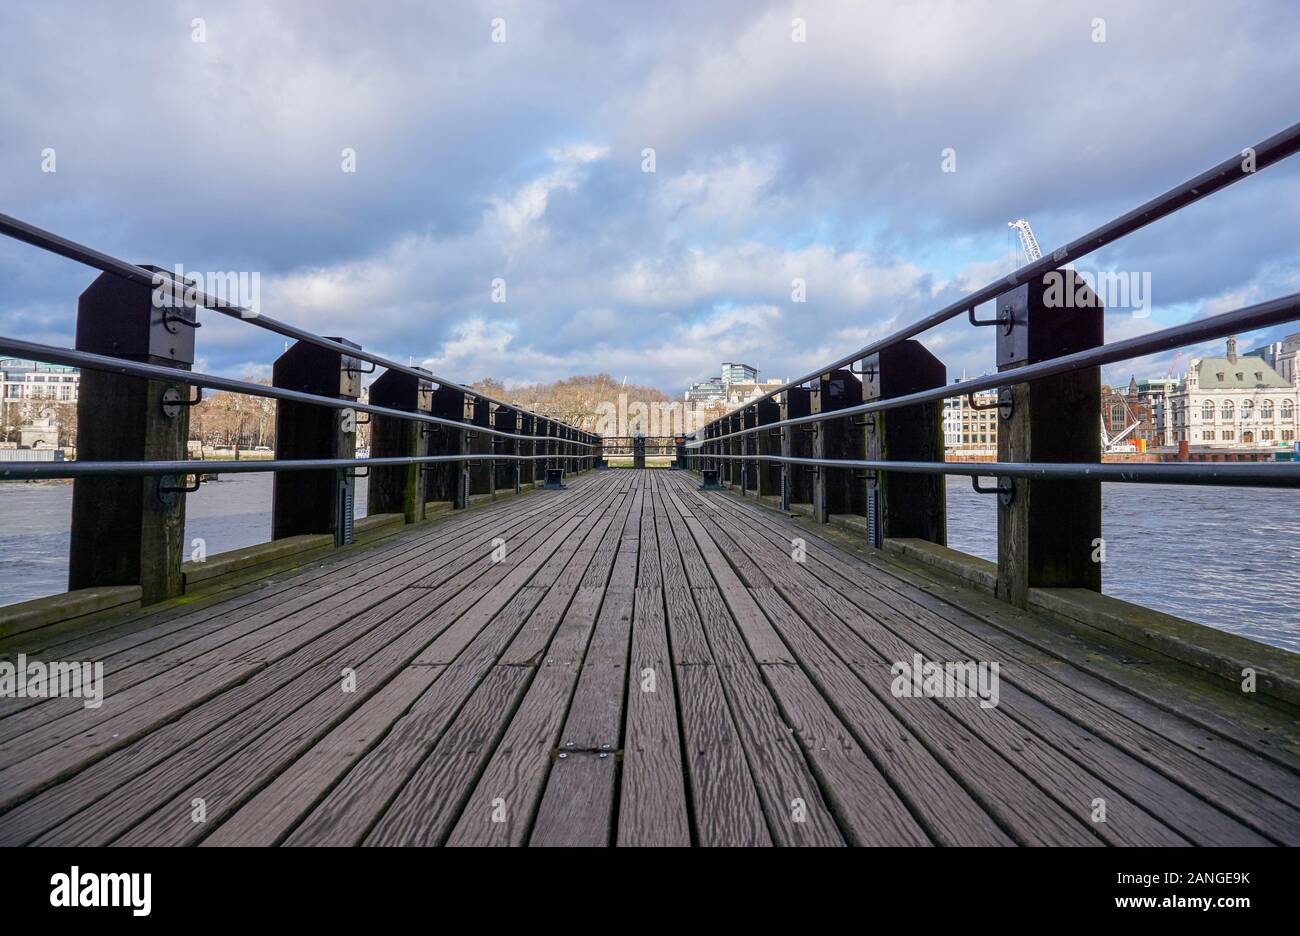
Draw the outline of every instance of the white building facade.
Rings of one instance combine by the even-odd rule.
[[[1293,355],[1289,379],[1284,377],[1260,355],[1237,355],[1235,339],[1228,339],[1226,356],[1193,360],[1184,380],[1170,401],[1173,444],[1185,442],[1192,446],[1265,448],[1274,447],[1294,448],[1297,438],[1297,419],[1300,412],[1300,369],[1295,368]],[[1299,334],[1286,340],[1299,339]]]

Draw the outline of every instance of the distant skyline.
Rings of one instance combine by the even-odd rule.
[[[342,334],[370,349],[465,383],[487,377],[518,385],[604,371],[676,395],[729,360],[756,364],[765,374],[800,376],[1009,272],[1014,244],[1006,222],[1026,217],[1046,252],[1298,120],[1300,7],[1297,3],[776,3],[724,0],[656,5],[499,2],[284,5],[154,3],[143,16],[112,5],[50,3],[0,8],[0,171],[0,210],[133,262],[260,274],[262,311],[322,334]],[[1107,314],[1110,341],[1300,290],[1300,157],[1264,171],[1080,262],[1080,268],[1150,273],[1150,315]],[[0,334],[71,347],[78,298],[94,271],[0,238]],[[280,337],[206,313],[194,369],[229,375],[268,375]],[[919,337],[955,377],[992,370],[992,334],[956,321]],[[1107,368],[1106,383],[1166,374],[1172,352]],[[1245,350],[1300,330],[1294,325],[1237,336]],[[1179,373],[1192,357],[1222,352],[1219,342],[1183,350]]]

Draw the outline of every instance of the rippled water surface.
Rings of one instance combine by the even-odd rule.
[[[1106,559],[1103,588],[1106,594],[1300,652],[1300,491],[1111,484],[1103,486]],[[0,605],[65,590],[72,485],[60,483],[0,483]],[[270,540],[271,476],[264,474],[226,475],[220,482],[206,484],[187,500],[187,541],[202,536],[210,554]],[[996,555],[996,497],[974,494],[967,479],[948,479],[949,545],[989,560]],[[365,478],[357,479],[357,517],[365,515]]]

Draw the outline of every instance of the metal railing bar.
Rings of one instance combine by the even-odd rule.
[[[268,398],[319,405],[340,410],[347,409],[477,432],[502,438],[523,441],[560,441],[593,449],[597,444],[571,440],[560,440],[555,435],[530,436],[514,434],[491,428],[440,417],[337,398],[178,369],[162,365],[155,365],[0,336],[0,353],[50,363],[173,382]]]
[[[1053,376],[1093,366],[1100,366],[1246,331],[1300,319],[1300,292],[1147,334],[1096,347],[1002,372],[913,393],[846,407],[832,411],[770,422],[765,424],[688,442],[687,448],[696,449],[705,444],[756,433],[762,430],[815,423],[957,397]]]
[[[912,338],[997,297],[1007,291],[1090,253],[1300,151],[1300,122],[1251,147],[1255,154],[1255,172],[1244,171],[1242,154],[1230,157],[1209,169],[1033,262],[929,315],[808,374],[765,393],[745,405],[750,405],[770,399],[780,393],[817,379],[821,374],[844,367],[885,348]]]
[[[975,462],[924,462],[845,459],[824,459],[792,456],[709,454],[703,457],[716,459],[762,461],[798,465],[921,474],[951,474],[964,476],[1024,478],[1034,480],[1087,480],[1109,482],[1300,488],[1300,462],[1203,463],[1037,463]]]
[[[0,462],[0,481],[60,479],[94,476],[134,476],[222,474],[356,468],[379,466],[465,462],[473,461],[476,452],[433,456],[391,456],[372,458],[334,459],[277,459],[229,461],[206,460],[118,462],[112,461],[25,462]],[[575,460],[587,457],[582,455],[554,454],[515,455],[511,454],[494,454],[493,459],[523,461],[553,459]]]
[[[0,234],[62,256],[104,272],[111,273],[144,285],[155,286],[157,276],[165,276],[173,289],[180,288],[187,294],[192,293],[196,304],[284,336],[325,348],[396,371],[471,394],[477,398],[518,410],[519,406],[418,369],[342,343],[333,341],[267,315],[206,294],[178,280],[169,272],[157,273],[114,257],[0,212]],[[548,417],[524,410],[544,422],[563,425]]]

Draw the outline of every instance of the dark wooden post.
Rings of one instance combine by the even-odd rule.
[[[744,467],[744,486],[741,493],[758,490],[759,463],[755,460],[746,458],[742,463]],[[758,423],[757,407],[751,405],[743,409],[740,416],[741,428],[747,429],[756,427]],[[758,432],[741,437],[741,449],[743,454],[752,455],[758,454]]]
[[[501,458],[497,463],[495,469],[495,490],[513,490],[517,493],[519,488],[518,461],[512,458]],[[518,435],[519,414],[515,409],[497,404],[493,418],[494,429]],[[494,455],[517,455],[518,440],[494,437]]]
[[[277,539],[304,534],[332,533],[338,546],[352,542],[354,486],[352,469],[330,469],[275,472],[272,507],[272,539]],[[278,459],[354,459],[356,411],[335,409],[309,403],[281,400],[277,402],[276,451]],[[360,360],[336,351],[299,340],[273,363],[273,386],[356,402],[360,392]],[[360,345],[335,337],[329,339],[359,350]]]
[[[741,482],[741,462],[733,457],[724,459],[724,472],[723,477],[727,479],[727,483],[734,487],[739,487]],[[722,433],[729,434],[736,431],[739,427],[739,419],[737,414],[733,413],[725,417],[722,427]],[[723,452],[729,456],[739,455],[740,451],[740,442],[738,438],[732,437],[723,441]]]
[[[1101,564],[1092,560],[1101,536],[1101,485],[1094,480],[1013,481],[1010,503],[999,510],[998,595],[1020,607],[1027,606],[1029,589],[1037,587],[1070,587],[1101,591]],[[1010,418],[999,422],[998,457],[1001,462],[1094,463],[1100,461],[1100,369],[1095,367],[1013,386],[1002,394],[1011,404]],[[1104,341],[1103,310],[1100,302],[1073,271],[1063,270],[1025,284],[998,299],[998,318],[1008,318],[1010,327],[998,326],[997,357],[1000,372],[1101,345]],[[1065,306],[1063,296],[1073,297]],[[999,479],[1004,487],[1010,479]]]
[[[183,588],[185,498],[183,478],[96,476],[74,480],[68,579],[69,590],[102,586],[141,585],[143,603],[151,604],[180,594]],[[168,399],[182,404],[190,400],[194,392],[188,384],[120,375],[87,369],[82,372],[78,404],[78,458],[83,461],[185,460],[190,406],[165,404]],[[194,358],[194,309],[155,307],[153,289],[105,272],[79,297],[75,347],[80,350],[188,371]]]
[[[865,514],[865,492],[858,470],[850,468],[829,468],[822,465],[814,475],[814,515],[818,522],[827,522],[833,514]],[[863,439],[855,418],[849,417],[819,422],[813,438],[814,457],[833,459],[861,459]],[[812,413],[827,413],[862,403],[862,384],[850,370],[836,370],[821,376],[812,390],[810,405]]]
[[[521,487],[531,487],[536,476],[534,460],[528,459],[523,459],[519,462],[520,468],[519,476]],[[529,413],[521,411],[519,415],[519,434],[527,436],[535,435],[535,427],[536,417]],[[519,454],[523,456],[532,456],[536,451],[536,444],[531,441],[522,441],[519,445]]]
[[[463,475],[465,465],[464,461],[430,463],[425,472],[425,500],[430,503],[450,503],[457,508],[465,507]],[[428,455],[463,455],[467,450],[464,430],[446,425],[428,426]],[[433,391],[431,415],[463,423],[465,415],[465,393],[460,389],[442,386]]]
[[[479,430],[491,428],[493,404],[486,400],[475,397],[469,397],[466,402],[466,422],[471,424],[468,450],[471,456],[469,471],[469,492],[471,496],[487,495],[492,496],[495,490],[494,475],[492,468],[493,438],[490,434]]]
[[[812,503],[813,473],[809,466],[794,464],[784,464],[787,504]],[[784,426],[781,430],[782,456],[787,457],[812,457],[812,447],[813,423],[795,426]],[[800,387],[792,387],[783,392],[780,407],[782,421],[810,415],[811,390]]]
[[[781,463],[759,461],[756,468],[757,491],[758,497],[780,497]],[[761,429],[756,435],[756,450],[759,455],[781,455],[781,429]],[[760,427],[778,421],[780,417],[780,406],[775,400],[769,399],[756,404],[756,422]]]
[[[946,544],[946,499],[945,476],[938,475],[885,472],[867,472],[866,505],[869,543],[880,548],[885,538],[919,538],[942,545]],[[943,403],[939,401],[868,414],[865,419],[865,459],[870,460],[944,462],[942,415]],[[947,368],[915,339],[887,347],[863,361],[862,401],[867,402],[896,397],[945,385]]]
[[[425,499],[420,480],[423,474],[418,463],[402,466],[373,466],[370,471],[367,500],[369,514],[402,513],[409,524],[425,518]],[[376,414],[371,417],[371,457],[421,456],[428,450],[429,424]],[[429,414],[432,406],[432,384],[407,373],[389,370],[377,378],[369,387],[369,399],[372,404],[414,413]]]

